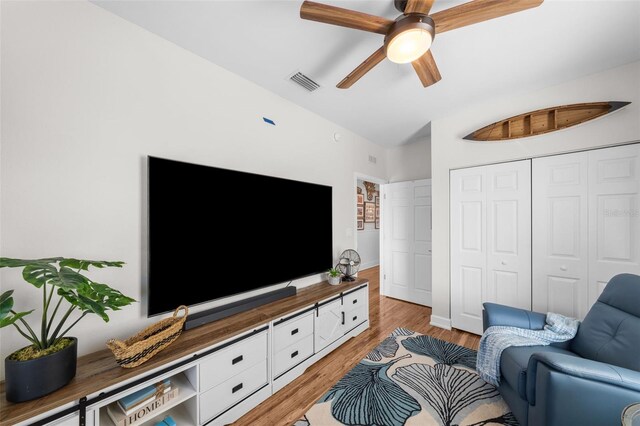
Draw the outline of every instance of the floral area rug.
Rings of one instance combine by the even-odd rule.
[[[398,328],[340,380],[297,422],[294,426],[336,426],[340,425],[367,426],[399,426],[458,425],[462,426],[499,425],[517,426],[517,422],[495,387],[483,381],[475,372],[476,351],[402,328]]]

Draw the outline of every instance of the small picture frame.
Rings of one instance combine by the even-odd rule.
[[[377,196],[375,200],[375,204],[377,208],[378,207],[380,206],[380,196]]]
[[[376,218],[375,223],[375,229],[380,229],[380,219],[378,218]]]
[[[364,205],[364,222],[367,223],[371,223],[375,222],[375,203],[371,202],[365,202]]]
[[[364,201],[364,195],[362,194],[357,194],[357,205],[363,205]]]
[[[358,219],[363,218],[364,214],[364,207],[362,206],[357,206],[357,217],[360,218]]]
[[[358,218],[357,221],[357,230],[364,230],[364,220],[362,218]]]
[[[375,215],[376,219],[380,217],[380,209],[381,208],[377,207],[375,209]]]

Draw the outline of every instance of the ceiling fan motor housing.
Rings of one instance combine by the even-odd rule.
[[[408,1],[409,0],[394,0],[394,6],[399,12],[404,13],[404,11],[406,8]]]

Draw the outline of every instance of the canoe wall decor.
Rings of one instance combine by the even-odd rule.
[[[631,102],[608,101],[610,102],[598,102],[563,105],[529,112],[498,121],[475,131],[468,135],[463,139],[475,141],[502,141],[538,135],[563,129],[586,122],[613,112],[631,103]]]

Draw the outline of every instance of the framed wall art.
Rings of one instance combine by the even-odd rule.
[[[375,209],[375,217],[378,218],[380,217],[380,209],[381,208],[377,207]]]
[[[375,222],[375,217],[376,219],[375,212],[375,204],[372,202],[365,202],[364,205],[364,222],[367,223],[371,223]]]
[[[357,216],[358,218],[362,218],[364,215],[364,207],[362,206],[357,206]]]
[[[364,195],[362,194],[357,194],[357,204],[359,205],[363,205],[364,201]]]
[[[357,230],[364,230],[364,222],[362,218],[358,218],[357,221]]]
[[[380,219],[378,218],[376,218],[375,223],[375,229],[379,229],[380,227]]]
[[[380,196],[377,196],[375,200],[375,204],[378,208],[380,205]]]

